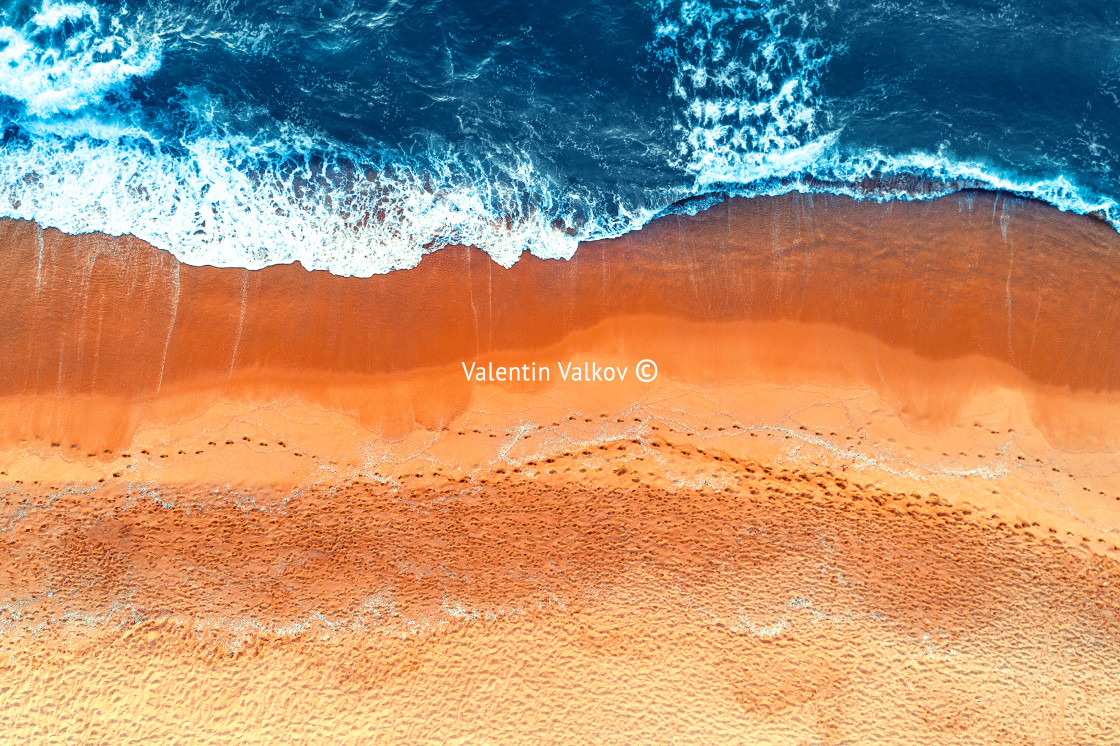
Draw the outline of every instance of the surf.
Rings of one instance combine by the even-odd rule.
[[[853,142],[857,111],[830,93],[830,75],[854,55],[855,32],[845,31],[838,11],[795,0],[733,4],[695,0],[644,5],[645,19],[599,7],[603,29],[573,25],[564,36],[504,34],[451,54],[447,69],[416,70],[407,60],[431,56],[431,45],[483,32],[469,25],[448,28],[437,12],[415,21],[432,33],[405,38],[398,15],[353,8],[350,25],[327,18],[338,40],[312,49],[288,45],[294,32],[269,11],[237,6],[224,16],[204,7],[47,2],[22,14],[7,11],[0,32],[0,217],[29,220],[73,234],[134,235],[189,264],[250,268],[292,263],[340,275],[368,276],[416,266],[426,254],[451,245],[476,245],[506,268],[528,253],[541,258],[569,260],[583,242],[621,236],[665,215],[703,210],[727,198],[822,192],[882,201],[928,199],[963,189],[1005,191],[1120,224],[1115,193],[1090,184],[1092,171],[1067,168],[1055,154],[1015,165],[994,150],[973,157],[946,143],[932,149]],[[611,53],[627,52],[632,64],[600,73],[616,90],[587,110],[569,80],[592,74],[578,58],[561,56],[582,36],[595,37],[614,28]],[[415,109],[350,115],[344,110],[361,95],[386,96],[377,65],[364,66],[364,44],[393,39],[402,61],[393,71]],[[330,80],[349,64],[364,73],[324,106],[309,83],[275,67],[281,50],[291,48],[292,60]],[[506,107],[524,101],[527,122],[501,109],[457,123],[424,111],[471,114],[489,92]],[[496,61],[526,65],[535,87],[556,89],[527,99],[500,70]],[[215,61],[207,80],[181,82],[203,55]],[[506,49],[531,42],[542,61],[530,63]],[[521,9],[531,26],[566,23]],[[239,85],[233,72],[254,66],[259,76]],[[459,7],[447,6],[443,15],[474,23]],[[609,111],[611,95],[626,104]]]

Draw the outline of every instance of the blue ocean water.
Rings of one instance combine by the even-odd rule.
[[[1005,189],[1120,222],[1120,3],[1083,0],[819,0],[584,2],[437,0],[61,2],[34,0],[0,5],[0,216],[34,219],[69,232],[133,233],[193,264],[254,267],[294,261],[341,274],[366,275],[415,265],[425,253],[450,243],[474,243],[508,266],[526,251],[545,257],[568,258],[581,240],[620,235],[668,211],[694,209],[704,195],[781,193],[792,189],[835,191],[872,199],[923,198],[966,186]]]

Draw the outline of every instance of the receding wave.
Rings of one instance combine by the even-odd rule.
[[[10,148],[0,156],[0,208],[7,217],[31,219],[70,233],[134,234],[190,264],[255,267],[299,261],[309,268],[363,276],[416,265],[424,253],[453,243],[479,246],[509,267],[525,250],[549,258],[569,258],[579,242],[643,223],[644,219],[623,216],[597,221],[593,215],[576,225],[564,222],[593,209],[592,201],[558,193],[525,162],[498,173],[480,161],[455,158],[417,165],[403,158],[378,158],[305,148],[296,150],[290,143],[255,144],[241,140],[200,139],[188,144],[184,154],[168,154],[145,142],[82,141],[45,140]]]
[[[826,39],[825,20],[788,4],[767,2],[733,6],[700,2],[660,3],[651,9],[652,33],[644,48],[651,67],[663,71],[670,84],[666,103],[675,112],[663,180],[635,185],[620,176],[617,190],[587,185],[515,144],[493,138],[468,147],[433,135],[408,148],[390,143],[347,143],[291,122],[275,122],[257,131],[239,131],[213,114],[229,104],[220,94],[183,88],[175,100],[187,116],[170,130],[128,96],[133,86],[156,73],[174,42],[156,15],[107,14],[93,5],[47,3],[26,18],[0,29],[0,95],[3,135],[0,157],[0,216],[32,220],[71,233],[133,234],[191,264],[250,267],[293,262],[339,274],[364,276],[416,265],[425,253],[453,243],[479,246],[506,267],[526,252],[545,258],[570,258],[580,242],[621,235],[667,212],[702,209],[716,195],[771,195],[795,190],[833,192],[874,199],[922,199],[966,187],[1004,190],[1047,201],[1063,209],[1098,214],[1118,225],[1117,203],[1060,171],[1038,177],[952,154],[949,148],[902,152],[844,144],[844,117],[822,92],[822,78],[834,58],[847,52],[843,44]]]

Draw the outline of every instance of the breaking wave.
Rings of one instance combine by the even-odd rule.
[[[696,209],[698,195],[774,195],[795,190],[832,192],[873,199],[923,199],[966,187],[1006,190],[1081,213],[1098,213],[1117,224],[1117,205],[1111,195],[1044,161],[1009,167],[1006,155],[969,157],[948,141],[926,149],[853,142],[846,129],[866,104],[829,94],[830,67],[853,53],[828,6],[789,2],[660,2],[647,8],[649,17],[633,26],[630,48],[641,63],[612,77],[644,87],[629,93],[630,108],[586,110],[564,96],[526,93],[484,79],[512,40],[504,36],[456,70],[455,46],[467,44],[451,33],[412,51],[412,58],[450,66],[444,91],[402,66],[415,89],[416,108],[398,106],[396,130],[386,125],[395,89],[380,82],[371,64],[368,80],[338,84],[333,119],[314,120],[325,94],[310,82],[269,88],[269,54],[283,44],[261,43],[278,21],[230,19],[225,39],[218,30],[236,13],[204,5],[196,28],[183,19],[184,8],[109,6],[47,2],[21,17],[7,15],[0,38],[0,216],[37,221],[70,233],[133,234],[191,264],[254,267],[298,261],[310,268],[359,277],[416,265],[425,253],[450,244],[477,245],[506,267],[527,251],[544,258],[569,258],[581,241],[620,235],[668,212]],[[535,86],[573,74],[562,39],[543,51],[530,79]],[[365,38],[340,40],[334,56],[363,55],[395,17],[387,11],[362,16]],[[225,64],[259,67],[254,91],[231,70],[195,82],[182,79],[206,55]],[[387,101],[376,117],[345,114],[347,97],[376,95]],[[417,125],[426,106],[479,115],[452,128],[437,111],[430,127]],[[528,122],[503,113],[522,100],[530,101]],[[496,104],[485,99],[483,83],[507,96]],[[617,38],[625,17],[601,20]],[[304,49],[302,61],[314,71],[315,55]]]

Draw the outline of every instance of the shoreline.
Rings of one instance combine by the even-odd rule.
[[[562,264],[528,257],[506,271],[477,249],[450,248],[428,255],[417,268],[361,280],[285,266],[255,271],[190,267],[137,240],[67,235],[0,221],[0,538],[0,663],[25,707],[0,712],[4,732],[106,741],[122,723],[153,740],[228,740],[241,730],[246,702],[260,708],[255,737],[443,742],[465,734],[604,742],[604,727],[658,741],[671,731],[710,741],[960,743],[1118,735],[1106,712],[1119,711],[1120,607],[1111,589],[1120,581],[1120,302],[1120,234],[1097,221],[1002,197],[888,204],[806,196],[732,202],[694,217],[669,217],[637,235],[586,246]],[[463,370],[533,363],[629,371],[613,380],[470,381]],[[641,361],[656,361],[656,378],[638,379]],[[984,693],[983,708],[959,694],[965,686]]]
[[[1099,414],[1120,404],[1120,370],[1112,350],[1120,347],[1120,317],[1105,300],[1114,294],[1109,255],[1120,246],[1120,235],[1092,220],[999,195],[960,194],[927,202],[883,204],[807,195],[729,201],[694,217],[671,216],[632,236],[584,245],[572,260],[556,262],[528,257],[506,271],[476,249],[450,247],[428,255],[417,268],[360,280],[285,265],[254,271],[187,266],[135,239],[66,235],[11,221],[0,224],[7,244],[3,352],[7,361],[0,371],[0,397],[115,401],[122,410],[159,409],[159,401],[177,393],[211,391],[214,398],[293,397],[364,414],[362,405],[335,390],[407,373],[422,381],[409,406],[420,396],[444,403],[414,418],[414,426],[430,429],[457,416],[471,391],[453,379],[459,366],[527,363],[537,351],[580,354],[566,339],[622,318],[689,326],[715,340],[712,355],[691,347],[685,330],[681,355],[646,330],[618,333],[598,347],[635,365],[643,348],[657,349],[663,374],[685,383],[781,380],[857,385],[887,396],[914,426],[942,427],[973,389],[1018,388],[1035,401],[1036,419],[1060,450],[1120,445],[1120,430]],[[0,446],[16,439],[67,440],[65,425],[13,429],[0,423]],[[92,441],[89,450],[123,446],[137,423],[117,422]],[[861,350],[850,354],[828,339],[831,327]],[[762,352],[756,355],[736,351],[738,332]],[[764,326],[793,325],[770,339]]]
[[[163,455],[142,460],[149,479],[190,483],[193,470],[209,479],[255,472],[262,482],[300,484],[316,471],[288,455],[303,450],[340,465],[338,472],[393,477],[393,461],[433,459],[471,479],[532,451],[517,433],[540,428],[537,442],[564,443],[568,419],[674,421],[703,434],[706,420],[791,443],[768,447],[775,459],[804,450],[906,483],[982,478],[994,491],[1010,490],[1065,531],[1076,528],[1110,544],[1120,525],[1120,479],[1108,465],[1120,441],[1120,312],[1103,300],[1114,293],[1110,255],[1120,247],[1120,234],[1094,221],[999,195],[971,195],[888,205],[813,196],[731,201],[693,217],[669,217],[639,235],[588,245],[565,263],[527,257],[507,271],[476,249],[450,248],[428,255],[418,268],[361,280],[282,266],[257,271],[189,267],[134,239],[76,238],[18,223],[0,223],[10,250],[4,296],[9,334],[0,340],[6,363],[0,371],[0,483],[47,481],[53,472],[103,485],[137,472],[140,450]],[[485,382],[465,379],[462,371],[546,360],[590,371],[598,366],[629,371],[648,358],[658,367],[657,380]],[[215,443],[288,443],[282,454],[244,454],[231,460]],[[455,441],[464,423],[491,436],[467,446]],[[728,440],[729,454],[750,457],[758,444]]]

